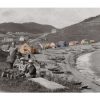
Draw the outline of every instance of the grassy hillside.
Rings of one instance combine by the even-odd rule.
[[[96,41],[100,41],[100,15],[98,16],[97,16],[86,19],[83,21],[79,23],[60,29],[57,29],[57,30],[56,34],[50,34],[47,36],[47,40],[51,42],[54,41],[52,42],[57,42],[62,40],[69,41],[76,40],[81,41],[83,39],[94,39]],[[39,24],[32,22],[28,22],[30,23],[4,23],[0,24],[0,31],[1,33],[5,33],[10,31],[11,32],[26,32],[31,33],[36,35],[36,36],[32,36],[31,34],[31,37],[35,37],[33,38],[37,37],[37,34],[39,34],[48,32],[50,33],[52,29],[56,28],[54,27],[49,25],[45,25]]]
[[[49,25],[45,25],[39,24],[33,22],[25,23],[16,23],[10,22],[8,23],[1,23],[0,26],[0,30],[2,33],[11,32],[24,32],[35,33],[39,33],[50,32],[54,27]]]
[[[66,27],[60,30],[59,33],[53,35],[49,35],[48,37],[48,41],[55,41],[56,42],[62,40],[70,41],[75,40],[81,41],[83,39],[93,39],[97,41],[100,41],[100,16],[95,16],[97,17],[92,17],[85,20],[79,23],[72,25],[68,27]]]

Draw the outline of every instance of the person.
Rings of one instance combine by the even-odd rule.
[[[25,62],[25,61],[24,57],[21,57],[20,60],[20,64],[19,62],[18,68],[19,70],[24,72],[25,69],[27,65]]]
[[[17,72],[17,76],[20,77],[24,77],[25,75],[25,73],[24,72],[27,65],[26,61],[23,56],[22,58],[21,56],[20,61],[21,62],[17,64],[18,71]]]
[[[10,48],[8,49],[10,50],[7,50],[9,53],[7,57],[7,63],[9,64],[9,68],[12,69],[13,69],[13,64],[16,58],[17,48],[15,47],[15,43],[13,41],[12,44]]]
[[[24,72],[25,72],[26,77],[33,78],[37,77],[36,76],[36,69],[34,65],[33,66],[33,62],[32,59],[29,59],[28,63],[29,61],[29,65],[26,67]]]

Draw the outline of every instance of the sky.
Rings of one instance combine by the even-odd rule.
[[[94,17],[95,16],[100,15],[100,8],[0,8],[0,23],[9,22],[21,23],[26,22],[35,22],[41,24],[47,24],[55,26],[57,28],[61,28],[72,25],[73,24],[80,22],[85,19],[90,17]]]

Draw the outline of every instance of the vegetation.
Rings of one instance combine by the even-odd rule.
[[[65,86],[67,88],[64,90],[59,90],[51,91],[38,84],[34,82],[28,81],[28,80],[24,78],[24,79],[22,78],[16,79],[0,78],[0,91],[13,92],[66,92],[64,91],[69,92],[78,92],[82,91],[80,89],[81,85],[74,85],[74,82],[68,82],[67,77],[61,77],[61,75],[47,74],[49,75],[45,76],[45,78],[51,81],[52,81],[56,82]],[[5,62],[7,54],[2,51],[1,50],[0,55],[2,55],[2,57],[0,57],[0,77],[1,75],[2,70],[3,70],[8,67],[8,64]]]
[[[69,83],[68,78],[69,77],[63,76],[62,78],[60,74],[56,75],[52,75],[50,74],[45,77],[45,78],[49,80],[49,81],[53,81],[57,83],[61,84],[66,87],[66,89],[62,91],[65,92],[63,91],[70,92],[81,92],[81,84],[76,85],[75,83],[77,82],[73,81],[70,81]]]
[[[14,79],[10,80],[6,78],[0,78],[0,91],[3,92],[1,91],[6,92],[45,92],[49,91],[45,88],[34,82],[29,81],[25,79],[20,78],[22,79]]]

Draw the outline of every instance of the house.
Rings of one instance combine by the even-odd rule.
[[[56,48],[56,44],[53,42],[50,43],[50,48]]]
[[[57,47],[66,47],[67,45],[66,41],[60,41],[57,43]]]
[[[36,54],[39,53],[38,49],[31,47],[31,52],[32,54]]]
[[[26,43],[23,44],[18,47],[18,51],[22,54],[30,54],[31,52],[31,47]]]
[[[25,43],[23,44],[18,47],[18,51],[22,54],[34,54],[39,53],[37,48],[33,48],[35,47],[28,45],[30,44]]]
[[[43,45],[45,49],[49,49],[50,47],[50,43],[47,43]]]
[[[24,36],[20,36],[19,41],[21,42],[25,41],[25,37]]]
[[[69,46],[73,46],[79,44],[79,42],[77,41],[70,41],[69,44]]]
[[[90,43],[95,43],[95,40],[90,40]]]
[[[87,39],[83,39],[81,42],[82,45],[89,44],[89,41]]]
[[[77,41],[70,41],[69,44],[69,46],[73,46],[79,44],[79,42]]]
[[[31,46],[36,48],[42,50],[44,49],[43,44],[39,42],[35,42],[37,43],[31,44]]]
[[[74,44],[73,40],[72,42],[71,40],[69,43],[69,46],[73,46]]]

